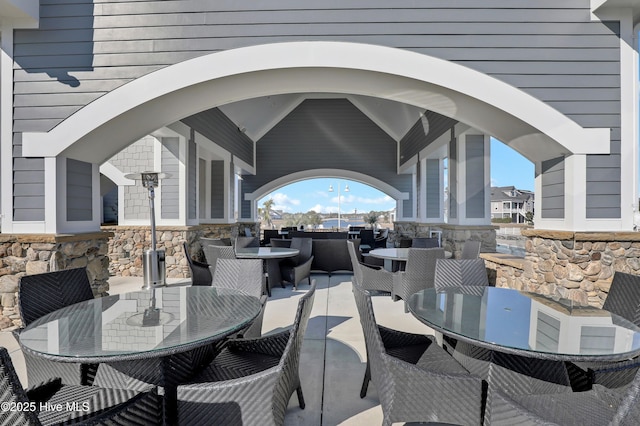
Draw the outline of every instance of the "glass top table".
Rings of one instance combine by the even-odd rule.
[[[300,250],[282,247],[246,247],[236,249],[236,257],[241,258],[271,259],[277,259],[297,256]]]
[[[612,361],[628,359],[640,354],[640,328],[623,318],[605,310],[589,306],[579,306],[576,302],[566,299],[553,299],[542,295],[503,288],[487,287],[454,287],[437,291],[433,288],[420,291],[409,298],[408,307],[415,317],[438,332],[475,345],[502,352],[543,359],[551,359],[559,361]]]
[[[84,362],[107,362],[131,359],[156,358],[190,350],[224,338],[248,325],[258,314],[261,308],[259,299],[235,290],[198,286],[194,287],[176,286],[139,291],[93,299],[66,307],[46,315],[33,322],[22,331],[19,338],[23,350],[58,361],[76,362],[80,359]]]

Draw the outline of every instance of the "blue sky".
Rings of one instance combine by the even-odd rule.
[[[321,178],[298,182],[281,188],[273,192],[259,201],[258,206],[262,206],[263,202],[270,198],[274,200],[274,209],[290,213],[305,212],[312,210],[321,213],[336,213],[338,209],[338,186],[340,186],[340,212],[345,213],[362,212],[366,213],[372,210],[381,211],[392,210],[395,206],[395,202],[392,198],[369,186],[357,182],[335,178]],[[534,190],[534,168],[533,164],[507,146],[496,140],[491,141],[491,178],[493,186],[515,186],[520,189]],[[328,192],[330,185],[333,185],[333,192]],[[349,191],[345,192],[345,185],[349,186]]]

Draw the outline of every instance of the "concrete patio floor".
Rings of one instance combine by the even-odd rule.
[[[363,335],[351,289],[351,275],[337,275],[315,274],[311,277],[317,281],[317,291],[302,349],[300,373],[306,406],[304,410],[300,409],[295,395],[291,398],[284,425],[308,425],[317,426],[382,424],[382,413],[374,385],[370,384],[366,398],[361,399],[359,395],[366,364],[366,352]],[[308,290],[309,286],[302,282],[295,292],[290,285],[284,289],[275,287],[267,304],[263,325],[263,334],[286,327],[292,323],[299,298]],[[392,302],[389,296],[374,296],[373,302],[377,320],[380,324],[400,330],[432,335],[432,330],[416,320],[411,314],[405,313],[403,302]],[[10,332],[0,332],[0,346],[6,347],[9,351],[21,381],[26,385],[26,372],[23,358],[18,345]],[[114,294],[137,290],[142,286],[142,278],[111,277],[110,282],[110,293]]]

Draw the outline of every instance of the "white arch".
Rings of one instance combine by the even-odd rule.
[[[409,199],[410,194],[398,190],[394,187],[385,182],[365,174],[353,171],[341,169],[312,169],[289,174],[273,180],[251,193],[245,193],[245,199],[255,202],[273,191],[290,184],[309,179],[324,178],[334,177],[348,179],[366,184],[379,190],[398,201],[401,200]]]
[[[66,156],[96,163],[102,162],[132,142],[167,124],[212,107],[250,98],[286,93],[320,92],[354,94],[385,98],[432,110],[457,119],[496,137],[534,161],[564,154],[609,153],[609,129],[585,129],[550,106],[516,88],[489,76],[454,63],[410,51],[373,45],[338,42],[292,42],[247,47],[206,55],[163,68],[126,84],[97,99],[78,111],[47,133],[23,133],[23,155],[38,157]]]

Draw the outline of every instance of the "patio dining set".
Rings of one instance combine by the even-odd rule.
[[[257,237],[240,237],[234,241],[200,239],[207,263],[196,261],[188,254],[193,279],[189,282],[94,299],[85,268],[22,276],[18,295],[23,328],[14,332],[25,357],[29,389],[22,388],[6,350],[0,349],[3,403],[12,410],[0,410],[0,424],[283,424],[289,400],[295,392],[299,407],[306,407],[300,379],[300,351],[317,287],[308,270],[313,261],[312,245],[303,238],[292,238],[289,247],[261,246]],[[374,384],[386,425],[396,422],[432,422],[463,425],[552,424],[564,425],[639,424],[640,410],[636,402],[640,392],[640,277],[616,272],[604,307],[583,306],[572,300],[490,286],[479,243],[469,241],[459,259],[446,258],[445,250],[430,240],[391,252],[371,250],[363,254],[356,240],[347,240],[354,298],[365,339],[367,358],[360,395],[363,399]],[[295,286],[308,281],[290,326],[262,336],[262,320],[273,284]],[[386,297],[405,304],[405,310],[434,331],[434,335],[415,334],[383,326],[376,321],[373,298]],[[392,260],[404,265],[395,270],[371,263],[371,258]]]

